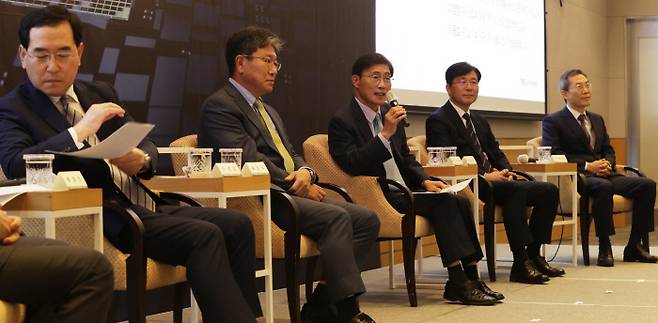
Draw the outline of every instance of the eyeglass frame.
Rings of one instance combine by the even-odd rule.
[[[386,84],[391,84],[392,80],[394,79],[392,75],[388,75],[387,77],[387,74],[383,75],[383,76],[377,73],[374,73],[370,75],[360,75],[363,77],[367,77],[373,81],[376,83],[374,84],[378,84],[383,81],[385,85]]]
[[[458,85],[465,88],[467,84],[471,85],[471,87],[478,87],[479,85],[479,80],[473,80],[475,79],[468,80],[464,78],[457,80],[452,82],[452,84]]]
[[[74,55],[73,50],[69,49],[59,50],[55,53],[51,53],[43,50],[43,55],[36,55],[32,54],[25,48],[25,54],[39,64],[44,65],[49,65],[54,56],[54,61],[60,64],[64,64],[68,62]]]
[[[274,60],[270,57],[266,56],[258,56],[251,54],[245,55],[247,54],[242,54],[239,56],[243,56],[248,59],[257,58],[269,65],[274,66],[278,72],[279,71],[280,71],[282,67],[282,64],[276,60]]]
[[[584,83],[577,83],[570,87],[568,88],[570,89],[574,89],[582,93],[585,89],[590,90],[592,89],[592,83],[588,81]]]

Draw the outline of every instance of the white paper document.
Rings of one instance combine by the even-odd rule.
[[[139,144],[154,127],[155,125],[146,123],[128,122],[108,137],[94,146],[74,152],[65,152],[49,151],[56,154],[84,158],[111,159],[123,156],[129,152]]]
[[[462,181],[443,189],[439,192],[421,191],[423,192],[413,192],[413,194],[435,194],[452,193],[456,193],[463,190],[464,189],[468,186],[472,179],[468,178],[470,179]]]

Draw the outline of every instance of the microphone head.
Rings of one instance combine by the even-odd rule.
[[[526,154],[521,154],[517,157],[517,161],[522,164],[528,163],[529,161],[529,156]]]
[[[392,90],[386,93],[386,99],[390,106],[395,106],[399,105],[397,96],[394,94]]]

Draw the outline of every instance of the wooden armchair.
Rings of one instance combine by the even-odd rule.
[[[292,323],[301,322],[300,311],[300,302],[299,281],[300,273],[299,268],[301,259],[308,259],[306,271],[306,293],[307,297],[312,293],[313,275],[319,251],[315,241],[300,233],[297,224],[297,205],[288,194],[275,190],[271,190],[271,202],[281,207],[284,211],[284,216],[288,217],[287,223],[292,223],[288,231],[284,231],[272,223],[272,259],[284,259],[286,270],[286,283],[290,318]],[[258,197],[240,197],[228,199],[227,203],[229,208],[240,210],[248,215],[254,227],[256,244],[256,254],[257,258],[263,258],[264,243],[262,234],[264,226],[262,215],[262,200]],[[193,134],[177,139],[171,143],[169,147],[188,147],[192,148],[197,146],[197,135]],[[183,153],[174,153],[171,157],[174,170],[176,175],[182,175],[182,167],[187,164],[187,155]],[[201,203],[207,206],[217,206],[217,199],[198,199]]]
[[[589,251],[589,236],[590,226],[593,219],[591,215],[591,201],[587,187],[587,176],[579,172],[577,187],[578,191],[578,213],[580,216],[580,231],[583,254],[583,262],[586,266],[590,266]],[[571,178],[567,176],[563,176],[560,180],[564,185],[560,189],[560,196],[561,212],[566,216],[572,214],[572,201]],[[621,214],[631,212],[633,208],[633,200],[614,193],[613,198],[613,214]],[[640,170],[629,166],[617,164],[615,169],[617,173],[623,174],[629,176],[645,176]],[[531,148],[532,154],[536,157],[537,148],[542,145],[542,137],[537,137],[528,141],[527,145]],[[642,245],[649,251],[649,246],[648,233],[642,239]]]
[[[378,241],[391,241],[391,251],[393,240],[402,240],[403,248],[403,259],[406,284],[410,305],[415,308],[417,304],[414,259],[417,242],[421,237],[433,234],[432,226],[424,217],[415,215],[413,203],[413,196],[407,187],[402,184],[394,181],[368,176],[351,176],[347,174],[334,162],[329,153],[328,144],[328,138],[326,134],[319,134],[307,138],[303,145],[305,159],[316,172],[321,179],[330,179],[333,184],[343,187],[350,193],[355,203],[369,208],[377,214],[381,224]],[[386,199],[382,190],[382,185],[390,185],[395,186],[401,190],[409,200],[409,209],[403,214],[399,213]],[[392,260],[389,264],[389,275],[392,275]]]

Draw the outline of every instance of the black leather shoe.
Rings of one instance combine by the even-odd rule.
[[[348,322],[345,323],[376,323],[374,319],[373,319],[368,315],[362,312],[361,312],[356,315]]]
[[[639,244],[637,244],[634,246],[627,245],[624,250],[624,254],[623,261],[626,262],[635,262],[650,263],[654,263],[658,262],[658,257],[652,255],[646,251],[644,247]]]
[[[491,297],[499,301],[505,298],[503,294],[499,292],[494,291],[487,286],[484,281],[480,280],[476,280],[478,281],[473,281],[474,286],[479,290],[486,295]]]
[[[301,323],[332,323],[337,321],[337,315],[333,307],[334,306],[312,303],[314,302],[309,302],[304,304],[301,311]]]
[[[533,263],[530,259],[527,259],[523,261],[514,261],[512,267],[510,274],[510,281],[523,283],[530,284],[542,284],[550,280],[550,278],[539,271],[535,267]]]
[[[548,262],[544,259],[546,257],[538,256],[531,259],[536,269],[540,271],[541,273],[546,275],[549,277],[557,277],[565,275],[565,271],[563,268],[550,266]]]
[[[494,298],[487,295],[479,289],[477,287],[472,281],[467,280],[463,282],[456,283],[452,280],[448,280],[445,285],[444,290],[443,298],[449,301],[456,302],[460,302],[465,305],[474,305],[485,306],[494,305],[498,301]]]
[[[613,257],[611,245],[606,245],[608,246],[599,246],[599,252],[597,260],[597,264],[598,266],[609,267],[613,267],[614,265],[614,259]]]

